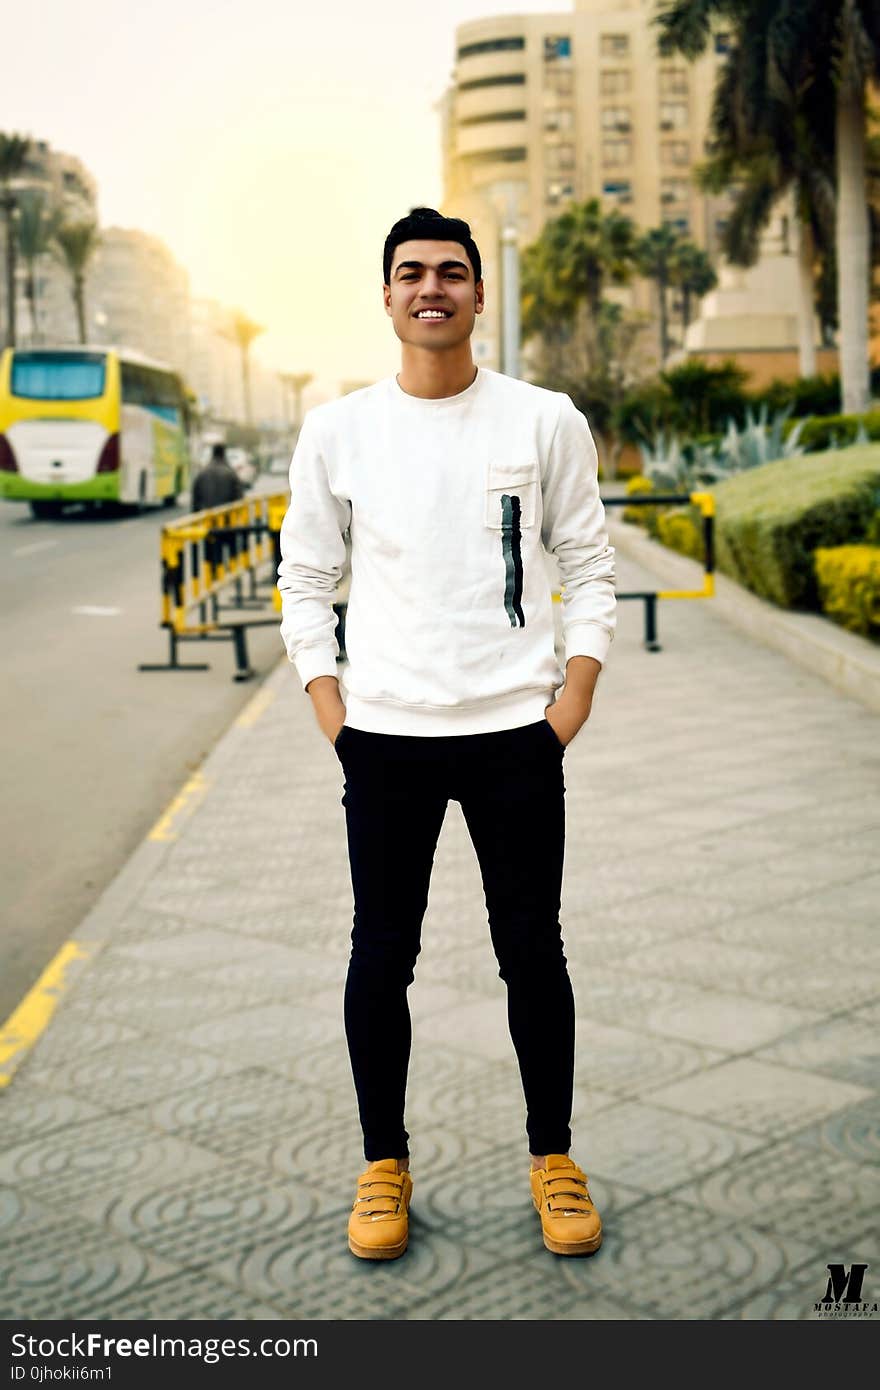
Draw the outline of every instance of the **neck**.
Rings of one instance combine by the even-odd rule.
[[[439,399],[455,395],[467,389],[475,381],[476,371],[472,356],[470,339],[448,352],[436,352],[406,344],[402,346],[401,370],[397,378],[399,385],[407,394],[428,399]]]

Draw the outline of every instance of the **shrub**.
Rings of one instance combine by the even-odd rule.
[[[826,416],[839,410],[841,398],[840,375],[830,374],[797,379],[793,381],[776,380],[753,394],[755,403],[765,402],[771,410],[789,409],[794,415],[801,416],[811,415]]]
[[[648,530],[650,534],[657,536],[657,514],[660,508],[656,506],[635,506],[623,508],[623,520],[642,527]],[[654,486],[651,480],[641,475],[634,475],[628,482],[626,488],[626,496],[645,495],[654,491]]]
[[[864,544],[817,549],[814,553],[815,574],[822,607],[825,613],[850,631],[880,639],[880,546]]]
[[[880,410],[861,415],[832,415],[816,416],[800,422],[791,420],[786,428],[793,429],[799,422],[802,426],[800,439],[801,444],[807,452],[820,451],[844,447],[855,443],[859,437],[861,426],[861,439],[880,440]]]
[[[818,608],[818,594],[812,554],[817,548],[863,541],[880,500],[880,448],[870,445],[834,453],[811,455],[792,460],[780,460],[732,477],[716,487],[718,567],[754,592],[786,608]]]
[[[657,519],[658,538],[666,546],[688,557],[702,562],[704,558],[704,548],[702,528],[698,509],[693,507],[684,508],[676,507],[664,511]]]
[[[660,430],[671,430],[689,438],[716,432],[723,428],[729,416],[743,419],[748,397],[744,389],[746,373],[732,361],[713,367],[694,359],[672,369],[628,392],[613,413],[613,427],[624,441],[635,444],[651,438]]]

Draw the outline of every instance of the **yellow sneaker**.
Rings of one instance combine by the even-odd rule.
[[[348,1225],[349,1248],[356,1257],[367,1259],[395,1259],[406,1251],[408,1239],[408,1211],[413,1186],[409,1171],[400,1172],[397,1159],[386,1159],[370,1163],[358,1180],[358,1188]]]
[[[541,1219],[544,1243],[551,1252],[561,1255],[584,1255],[596,1252],[602,1241],[602,1223],[590,1197],[586,1174],[566,1155],[552,1154],[545,1157],[543,1168],[530,1171],[532,1199]]]

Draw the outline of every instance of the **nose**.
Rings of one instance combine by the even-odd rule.
[[[425,273],[421,288],[423,297],[437,297],[442,295],[443,291],[441,279],[439,272],[429,269]]]

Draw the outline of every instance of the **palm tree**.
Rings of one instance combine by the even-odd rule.
[[[644,276],[656,282],[658,291],[661,367],[665,362],[670,350],[667,295],[668,287],[673,283],[674,267],[681,240],[679,233],[672,226],[664,225],[649,230],[638,243],[636,250],[638,267]]]
[[[681,239],[675,249],[671,267],[671,284],[681,291],[682,339],[691,320],[691,303],[692,295],[700,299],[716,286],[718,282],[716,273],[707,254],[694,243],[686,239]]]
[[[5,248],[7,315],[6,342],[9,347],[16,347],[16,242],[14,230],[14,221],[17,209],[17,197],[12,185],[25,169],[30,145],[29,139],[18,135],[6,135],[0,132],[0,205],[5,225]]]
[[[633,221],[614,210],[604,214],[599,199],[593,198],[582,204],[575,204],[559,217],[547,223],[538,239],[524,253],[521,273],[522,333],[524,339],[537,334],[551,338],[573,322],[582,303],[587,307],[587,327],[596,345],[601,305],[605,283],[620,285],[627,283],[633,275],[636,233]]]
[[[232,316],[229,332],[225,336],[238,345],[241,355],[242,380],[245,421],[249,426],[253,423],[250,372],[250,347],[253,341],[264,332],[265,328],[250,319],[241,311],[235,311]]]
[[[55,243],[61,259],[70,275],[72,293],[77,319],[80,343],[85,344],[87,339],[85,303],[85,282],[88,265],[100,242],[97,224],[93,221],[78,221],[69,223],[63,223],[55,230]]]
[[[295,432],[299,431],[301,424],[302,410],[301,403],[303,390],[313,379],[313,374],[308,372],[298,373],[283,372],[279,374],[283,387],[292,394],[294,403],[293,416],[293,428]]]
[[[18,251],[26,266],[25,290],[30,312],[32,342],[36,343],[39,338],[37,295],[37,269],[40,259],[50,250],[60,224],[60,210],[50,207],[44,193],[32,188],[23,192],[19,198],[19,213],[17,229]]]
[[[833,146],[836,190],[835,234],[838,281],[842,407],[845,413],[861,413],[867,408],[870,395],[868,345],[869,245],[865,150],[867,85],[880,76],[880,6],[876,0],[665,0],[658,20],[661,53],[680,52],[692,61],[707,48],[716,19],[732,33],[740,55],[748,54],[749,84],[743,87],[740,117],[745,132],[756,139],[767,132],[766,117],[769,102],[782,99],[809,129],[809,139],[818,149]],[[823,95],[830,71],[834,98],[827,103]],[[828,107],[833,111],[833,133],[829,131]],[[804,260],[810,250],[804,243]]]
[[[768,61],[765,48],[759,43],[732,45],[718,79],[710,121],[709,158],[695,170],[695,182],[706,192],[732,191],[733,204],[723,238],[723,252],[732,265],[751,266],[758,260],[761,236],[778,201],[789,195],[793,204],[798,255],[798,316],[799,366],[802,377],[815,375],[815,303],[818,266],[826,265],[834,247],[834,169],[833,132],[834,88],[829,70],[819,75],[811,90],[809,120],[799,108],[798,98]]]

